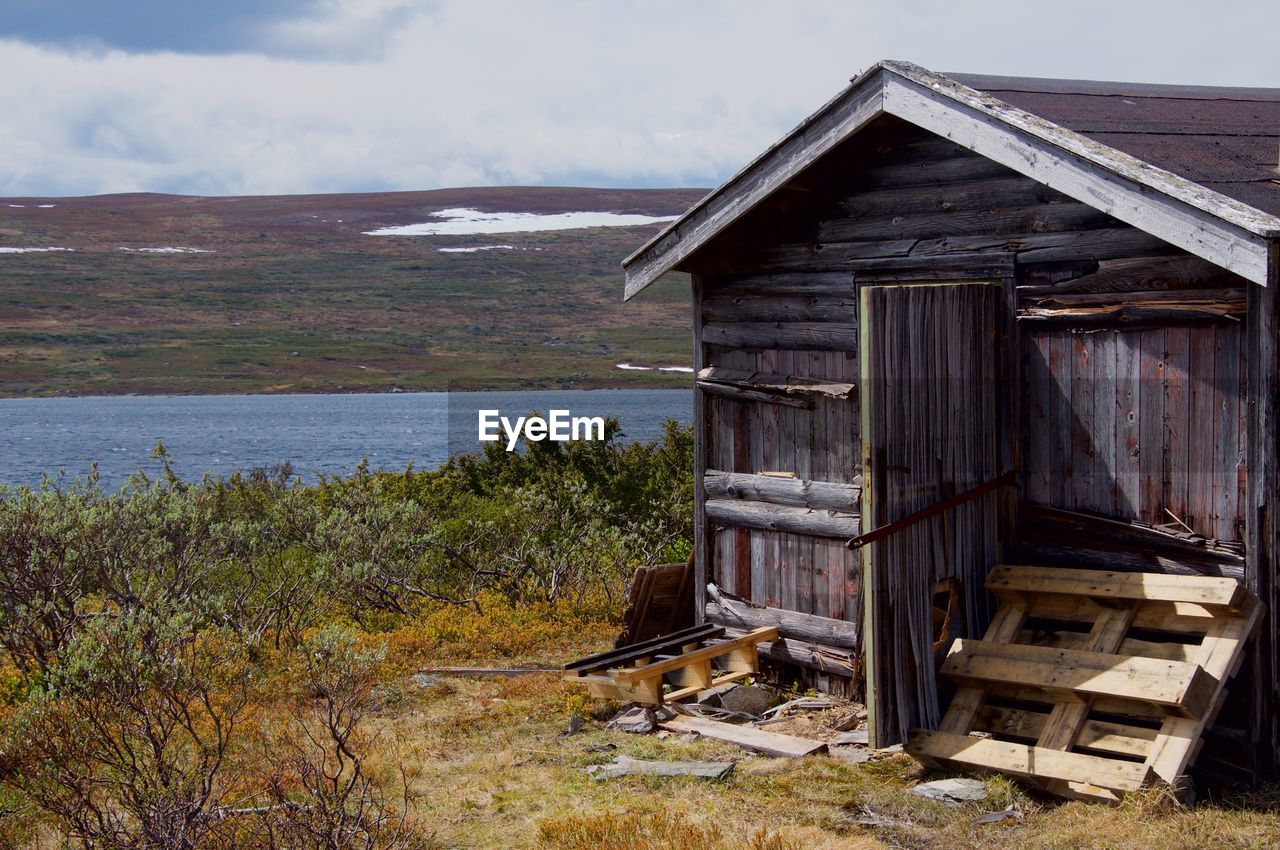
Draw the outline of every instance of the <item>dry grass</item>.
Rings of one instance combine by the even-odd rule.
[[[902,755],[856,766],[826,756],[794,761],[755,757],[722,743],[605,732],[598,705],[584,699],[579,688],[549,674],[515,678],[444,678],[407,692],[398,706],[379,717],[381,729],[413,770],[419,809],[443,847],[626,850],[688,848],[772,850],[877,847],[1131,848],[1270,847],[1280,845],[1280,791],[1233,797],[1187,809],[1156,792],[1131,798],[1118,808],[1038,797],[1006,778],[988,778],[989,800],[953,808],[904,793],[909,786],[929,776],[914,760]],[[586,776],[586,766],[611,760],[616,755],[655,759],[737,760],[739,766],[727,781],[645,778],[597,781]],[[542,632],[549,642],[541,656],[524,640],[490,660],[504,664],[515,658],[559,662],[604,645],[611,626],[578,622],[570,635]],[[440,653],[449,643],[439,643],[433,664],[477,663],[476,646],[506,647],[501,615],[488,615],[487,623],[455,624],[476,631],[455,655]],[[1023,821],[975,826],[978,815],[1011,806],[1023,813]],[[572,713],[585,716],[584,731],[571,737],[563,734]]]

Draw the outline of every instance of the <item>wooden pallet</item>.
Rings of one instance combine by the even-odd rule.
[[[1010,773],[1062,796],[1115,801],[1125,792],[1159,780],[1180,790],[1183,776],[1198,752],[1202,732],[1212,723],[1224,695],[1223,685],[1240,667],[1245,642],[1261,615],[1261,604],[1238,580],[1224,578],[1001,565],[990,572],[986,585],[1002,602],[983,640],[955,640],[941,670],[960,686],[938,730],[913,730],[905,749],[923,762]]]
[[[739,637],[725,638],[725,628],[707,625],[683,630],[670,635],[586,658],[566,665],[563,674],[565,679],[587,685],[592,696],[651,705],[688,698],[707,688],[748,678],[758,672],[758,643],[778,640],[778,630],[771,627],[759,628]],[[675,690],[664,693],[664,685],[670,678]]]
[[[691,556],[688,562],[638,567],[632,581],[622,631],[615,642],[615,648],[622,648],[688,627],[694,622],[693,601],[693,565]]]

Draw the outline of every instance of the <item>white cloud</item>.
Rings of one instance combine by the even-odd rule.
[[[980,5],[918,0],[874,4],[816,0],[783,5],[758,2],[587,2],[334,0],[316,15],[267,27],[263,40],[304,58],[107,51],[71,52],[0,40],[0,195],[49,195],[128,191],[162,191],[219,194],[408,189],[487,184],[704,185],[727,176],[840,89],[849,77],[881,57],[906,58],[936,70],[1215,84],[1280,85],[1280,55],[1268,43],[1280,20],[1280,7],[1254,8],[1250,14],[1206,13],[1202,4],[1176,0],[1165,4],[1157,33],[1143,4],[1084,2],[1069,9],[1005,0]]]

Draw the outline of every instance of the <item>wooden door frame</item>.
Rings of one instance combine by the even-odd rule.
[[[876,515],[878,483],[874,474],[874,456],[877,450],[870,439],[875,423],[872,403],[871,342],[866,320],[869,307],[866,292],[875,287],[944,286],[983,285],[1001,287],[1001,297],[997,302],[994,320],[995,337],[991,343],[1001,383],[1010,388],[1020,387],[1020,373],[1016,370],[1017,356],[1016,322],[1011,308],[1016,297],[1013,276],[995,276],[978,279],[958,275],[954,280],[901,280],[882,279],[855,283],[858,310],[860,453],[864,483],[861,502],[861,515],[864,532],[876,528],[881,523]],[[869,545],[860,549],[863,609],[861,647],[869,744],[877,748],[890,745],[895,734],[877,724],[876,694],[880,677],[875,652],[876,611],[874,603],[879,585],[874,556],[877,547]],[[996,464],[1006,475],[1017,468],[1018,452],[1014,419],[1019,392],[1014,388],[1014,397],[997,406],[996,421],[1001,432],[996,436]],[[1012,532],[1008,525],[1016,514],[1017,493],[1016,488],[998,508],[998,547],[1002,549]]]

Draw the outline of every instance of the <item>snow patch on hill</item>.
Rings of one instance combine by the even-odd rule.
[[[73,249],[61,247],[0,247],[0,254],[16,254],[29,253],[52,252],[68,252],[73,251]]]
[[[202,249],[189,247],[175,246],[170,247],[144,247],[140,248],[120,247],[119,250],[125,252],[165,254],[182,254],[215,253],[210,249]]]
[[[620,214],[608,212],[572,212],[551,214],[500,212],[490,213],[468,208],[454,208],[431,213],[433,217],[441,220],[400,226],[387,227],[365,232],[366,235],[385,236],[468,235],[546,231],[618,226],[633,226],[672,221],[678,216],[652,216],[637,214]]]
[[[463,247],[448,247],[436,249],[441,253],[472,253],[480,251],[501,250],[515,250],[515,246],[509,245],[483,245],[485,246]]]

